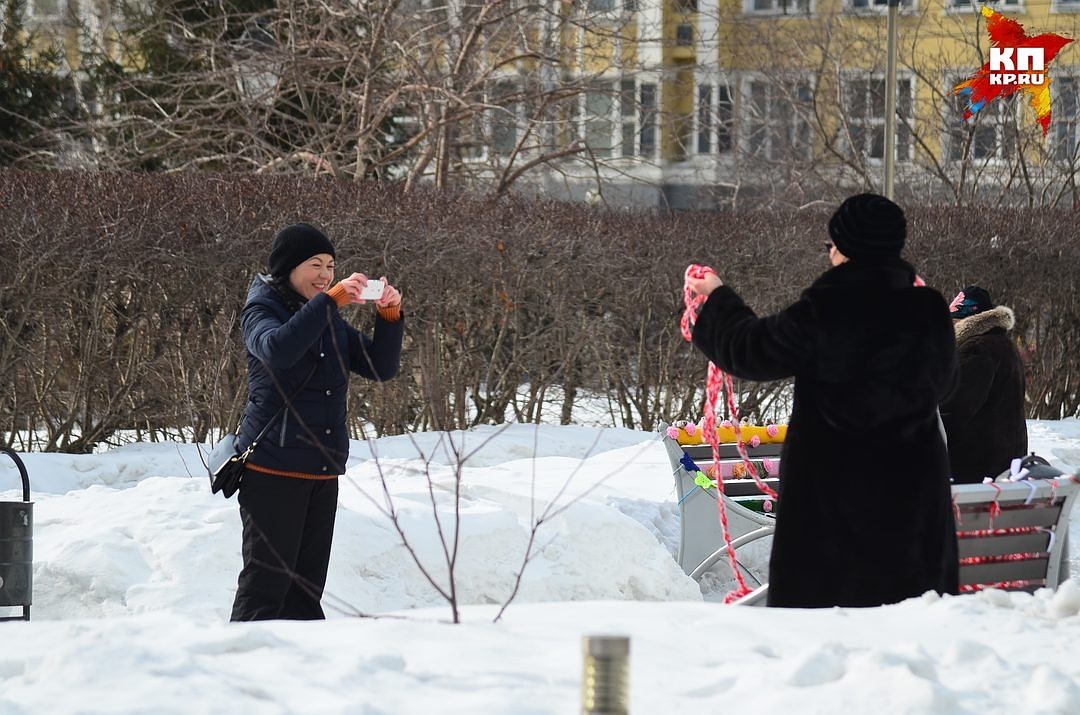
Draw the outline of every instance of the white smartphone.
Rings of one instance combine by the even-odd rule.
[[[361,299],[374,300],[381,298],[385,288],[383,281],[375,279],[369,279],[367,282],[360,295]]]

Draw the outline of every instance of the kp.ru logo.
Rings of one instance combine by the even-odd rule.
[[[961,95],[966,101],[963,119],[967,120],[993,99],[1009,96],[1018,91],[1026,93],[1045,137],[1048,130],[1051,115],[1050,80],[1045,66],[1053,60],[1062,48],[1074,40],[1050,33],[1028,36],[1021,25],[984,6],[982,12],[990,39],[989,61],[968,79],[954,87],[953,93]]]
[[[1045,78],[1045,66],[1044,51],[1042,47],[1024,48],[1009,48],[991,47],[989,65],[990,70],[989,85],[1043,85]],[[1015,51],[1015,62],[1013,56]]]

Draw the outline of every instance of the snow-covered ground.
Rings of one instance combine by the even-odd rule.
[[[619,634],[631,636],[631,704],[633,713],[698,713],[751,708],[759,712],[1004,713],[1080,713],[1080,583],[1069,581],[1054,594],[985,593],[962,597],[925,597],[882,608],[811,611],[733,607],[707,601],[671,558],[678,541],[678,508],[666,455],[653,434],[617,429],[518,425],[449,434],[423,434],[354,444],[341,499],[326,598],[326,623],[226,623],[240,563],[240,525],[235,503],[210,494],[195,445],[137,444],[96,455],[27,454],[35,506],[33,622],[0,623],[0,713],[571,713],[579,710],[582,635]],[[407,535],[426,567],[445,581],[446,571],[433,519],[426,475],[430,475],[444,528],[453,528],[451,505],[458,453],[469,456],[461,470],[461,539],[456,574],[463,624],[448,624],[450,610],[423,577],[383,515],[382,473]],[[1080,467],[1080,420],[1029,422],[1031,449],[1070,470]],[[517,598],[497,624],[491,621],[514,586],[534,518],[553,502],[559,513],[542,525]],[[19,500],[17,472],[0,457],[0,500]],[[1072,572],[1080,574],[1080,550],[1074,550]]]

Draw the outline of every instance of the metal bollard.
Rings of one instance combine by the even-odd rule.
[[[629,715],[629,638],[618,636],[584,636],[583,643],[582,715]]]
[[[0,452],[9,456],[15,463],[20,473],[23,487],[23,502],[0,502],[0,607],[22,607],[23,616],[0,616],[0,621],[15,620],[30,620],[30,609],[32,597],[32,558],[33,504],[30,500],[29,478],[24,464],[14,451],[5,447],[0,447]]]

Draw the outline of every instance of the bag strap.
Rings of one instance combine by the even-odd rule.
[[[282,407],[267,423],[258,434],[252,442],[238,458],[241,462],[246,461],[257,445],[266,434],[270,428],[284,413],[292,402],[307,385],[313,377],[318,368],[318,362],[312,369],[300,385],[285,402]]]

